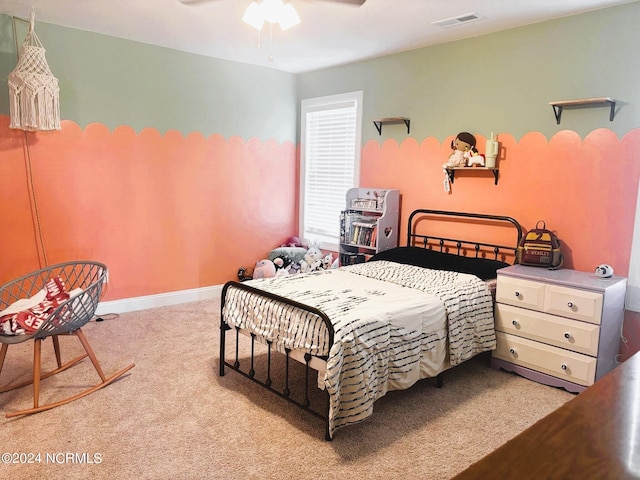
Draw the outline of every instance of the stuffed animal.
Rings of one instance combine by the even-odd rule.
[[[279,255],[272,260],[275,266],[276,270],[275,276],[277,277],[290,275],[290,270],[293,263],[286,255]]]
[[[443,168],[452,168],[465,166],[467,160],[465,156],[465,152],[459,150],[455,150],[448,159],[447,163],[443,165]]]
[[[279,255],[272,259],[276,269],[276,273],[281,270],[284,269],[286,270],[292,262],[291,261],[286,255]]]
[[[331,253],[328,253],[323,257],[322,264],[323,269],[330,269],[333,261],[333,257]]]
[[[241,266],[237,272],[238,280],[241,282],[248,280],[251,280],[253,277],[253,270],[252,268],[248,268]]]
[[[480,154],[479,154],[475,149],[471,150],[470,155],[468,159],[468,166],[472,167],[475,166],[479,166],[484,167],[485,165],[485,159],[484,155]]]
[[[281,245],[281,247],[301,247],[302,245],[301,241],[300,241],[299,237],[295,236],[291,236],[293,237],[289,237],[286,241],[285,244]]]
[[[288,270],[289,274],[292,275],[299,273],[300,273],[301,267],[301,263],[299,262],[292,262],[287,270]]]
[[[276,270],[275,277],[287,276],[290,275],[289,269],[287,268],[281,268]]]
[[[323,266],[323,258],[324,256],[321,250],[317,246],[313,245],[308,249],[301,262],[301,271],[302,273],[315,271],[322,270]]]
[[[253,273],[253,279],[268,278],[274,277],[276,273],[276,268],[274,264],[270,259],[264,259],[257,262],[254,268]]]
[[[476,144],[475,136],[467,132],[460,132],[452,142],[451,147],[453,151],[446,164],[442,164],[444,169],[450,168],[461,167],[466,166],[471,153],[474,149]]]

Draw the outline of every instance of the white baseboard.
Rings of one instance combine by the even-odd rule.
[[[164,293],[104,302],[100,302],[96,311],[97,316],[113,313],[117,314],[184,303],[217,298],[221,295],[223,285],[214,285],[214,286]]]

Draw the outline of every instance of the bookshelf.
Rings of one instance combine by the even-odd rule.
[[[399,190],[387,189],[359,188],[348,189],[346,196],[346,209],[341,212],[340,219],[340,264],[345,265],[361,263],[369,259],[374,254],[397,246],[399,229]]]

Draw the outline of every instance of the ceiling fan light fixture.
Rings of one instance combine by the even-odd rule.
[[[245,11],[243,15],[242,20],[249,25],[257,29],[257,30],[261,30],[265,22],[265,18],[263,14],[261,5],[257,1],[252,1]]]
[[[272,23],[276,23],[279,21],[283,7],[283,0],[262,0],[261,2],[262,12],[264,17],[267,22]]]
[[[283,0],[262,0],[260,1],[252,1],[245,11],[242,20],[256,29],[261,30],[265,22],[274,23],[278,23],[283,31],[298,24],[301,20],[295,8],[289,3],[284,3]]]
[[[278,22],[282,30],[286,30],[300,23],[301,20],[297,12],[293,6],[289,3],[282,6],[280,17]]]

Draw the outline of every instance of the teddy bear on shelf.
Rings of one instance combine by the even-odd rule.
[[[468,166],[473,167],[477,166],[482,167],[486,166],[485,165],[485,159],[484,155],[479,153],[474,149],[471,150],[468,160]]]

